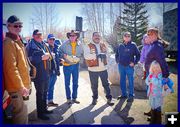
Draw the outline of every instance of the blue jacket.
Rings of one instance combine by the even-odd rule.
[[[53,52],[55,55],[55,59],[53,60],[51,60],[51,67],[50,74],[55,73],[57,76],[59,72],[60,75],[59,65],[60,67],[60,57],[59,50],[57,45],[53,45],[55,46],[53,47],[49,45],[48,46],[51,52]]]
[[[135,43],[133,42],[128,42],[127,44],[123,43],[120,44],[117,50],[115,56],[117,64],[118,63],[122,65],[127,66],[132,62],[135,64],[137,64],[138,60],[139,62],[140,57],[140,53]]]
[[[44,53],[48,51],[44,50],[44,52],[39,46],[39,42],[37,42],[33,39],[27,44],[26,49],[28,57],[31,62],[36,68],[36,78],[34,80],[35,83],[43,82],[44,81],[48,81],[49,77],[49,75],[50,67],[49,69],[50,61],[48,60],[46,60],[46,65],[45,65],[43,60],[42,59],[42,55],[44,55]],[[42,43],[44,47],[46,45],[43,41]]]
[[[149,72],[149,68],[151,63],[155,60],[160,64],[162,71],[163,77],[166,78],[169,76],[169,71],[167,62],[165,60],[164,47],[163,47],[161,42],[157,41],[156,41],[152,43],[150,48],[147,54],[147,56],[145,60],[145,66],[146,72]]]

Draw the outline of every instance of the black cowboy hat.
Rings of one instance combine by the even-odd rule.
[[[70,35],[75,34],[77,37],[78,39],[80,37],[80,33],[78,31],[70,30],[72,31],[67,33],[67,38],[71,37],[70,36]]]

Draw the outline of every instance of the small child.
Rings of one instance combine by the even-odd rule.
[[[158,62],[157,61],[153,61],[150,66],[149,73],[148,77],[146,79],[146,83],[148,86],[147,95],[149,98],[149,102],[151,109],[151,124],[161,124],[161,109],[163,105],[163,98],[164,96],[163,91],[166,91],[168,89],[172,89],[172,81],[171,84],[171,88],[168,87],[166,80],[170,78],[163,78],[162,75],[162,71],[160,66]]]
[[[146,72],[144,68],[144,63],[148,52],[150,47],[150,41],[147,34],[146,33],[143,37],[142,42],[143,47],[141,51],[140,63],[143,64],[144,76],[142,78],[144,81],[146,78]]]

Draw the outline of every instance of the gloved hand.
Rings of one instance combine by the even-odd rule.
[[[56,74],[58,76],[60,76],[60,71],[57,71]]]
[[[63,66],[63,64],[64,60],[62,59],[60,59],[60,64],[58,65]]]

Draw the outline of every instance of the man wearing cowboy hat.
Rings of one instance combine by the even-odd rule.
[[[79,33],[73,30],[71,32],[67,33],[67,36],[68,40],[64,43],[63,44],[60,48],[60,55],[63,60],[64,60],[63,65],[63,69],[65,81],[65,87],[66,93],[67,103],[70,104],[73,102],[79,104],[80,102],[76,100],[77,96],[78,84],[79,70],[79,66],[80,58],[81,58],[83,54],[83,50],[81,45],[78,41],[79,35]],[[72,94],[71,96],[70,83],[71,76],[72,74],[73,82]]]

